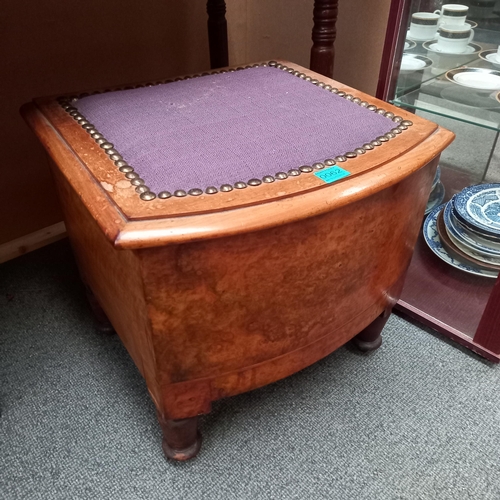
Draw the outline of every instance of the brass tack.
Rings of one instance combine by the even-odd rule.
[[[158,194],[158,198],[163,199],[167,199],[171,197],[173,195],[169,192],[167,191],[163,191]]]
[[[131,183],[132,185],[137,186],[144,185],[145,183],[145,182],[142,178],[138,177],[133,179],[132,178]]]
[[[331,91],[332,87],[332,86],[327,84],[327,85],[324,86],[324,89],[328,91]]]
[[[123,159],[121,155],[119,154],[113,154],[109,156],[112,161],[116,161],[121,160]]]
[[[304,165],[299,167],[299,170],[304,173],[308,173],[313,171],[313,167],[312,167],[308,165]]]
[[[257,64],[253,64],[252,67],[254,68],[258,68],[260,65],[256,63]]]
[[[156,198],[156,197],[155,193],[149,191],[140,194],[140,198],[145,201],[150,201]]]
[[[321,88],[325,88],[325,84],[322,82],[320,82],[316,85]]]
[[[394,128],[390,130],[392,131],[391,132],[395,134],[401,134],[402,132],[403,131],[398,128]]]
[[[131,179],[139,178],[139,176],[136,172],[132,171],[128,172],[125,175],[126,178]]]
[[[404,121],[402,120],[404,119],[400,116],[397,115],[392,118],[392,120],[397,123]]]
[[[107,143],[107,140],[103,137],[96,139],[96,141],[95,142],[100,145]]]
[[[203,194],[203,190],[202,190],[198,188],[193,188],[188,191],[188,194],[192,196],[199,196]]]
[[[143,185],[138,185],[135,189],[136,192],[140,194],[143,193],[151,191],[149,190],[151,189],[147,186]]]
[[[312,80],[312,78],[310,76],[306,75],[305,80],[306,81],[311,82]]]
[[[262,180],[263,180],[264,183],[271,183],[275,181],[274,177],[269,175],[265,175],[267,176],[264,176]]]
[[[393,112],[389,111],[388,110],[385,114],[386,117],[391,119],[395,116]]]
[[[337,94],[339,91],[337,88],[333,87],[330,91],[331,92]]]
[[[337,94],[338,95],[341,97],[347,96],[345,95],[347,94],[343,91],[338,91]]]
[[[103,137],[103,135],[99,133],[93,133],[91,136],[92,138],[97,140],[98,139]]]
[[[331,166],[336,164],[334,163],[336,163],[334,159],[326,159],[324,162],[324,164],[327,166]]]
[[[299,176],[301,172],[299,171],[301,170],[295,169],[291,169],[288,171],[288,175],[291,176]]]
[[[324,168],[327,163],[328,160],[324,162],[325,163],[319,162],[313,163],[312,167],[317,170],[320,170]]]
[[[88,131],[90,131],[90,130],[95,128],[96,127],[92,124],[88,122],[84,124],[82,124],[82,128],[83,128]]]
[[[215,194],[219,191],[218,190],[216,187],[212,186],[205,188],[205,193],[208,194]]]
[[[246,183],[241,181],[239,181],[235,183],[234,186],[236,189],[243,189],[247,187]]]
[[[117,160],[119,161],[115,161],[115,165],[120,168],[119,169],[120,171],[125,173],[133,171],[133,167],[127,164],[127,162],[123,160]]]
[[[386,137],[390,139],[397,137],[395,136],[397,135],[392,132],[389,132],[385,134],[385,138]]]
[[[354,152],[346,152],[344,156],[350,159],[357,157],[357,154]]]
[[[256,178],[253,178],[249,180],[247,184],[250,186],[258,186],[262,184],[262,182],[261,180]]]
[[[359,97],[355,97],[353,100],[353,102],[359,105],[359,103],[360,105],[362,101],[361,100]]]
[[[275,178],[279,180],[283,180],[287,179],[288,176],[287,173],[283,172],[278,172],[275,174]]]
[[[297,70],[296,70],[293,72],[294,76],[300,76],[300,72]]]
[[[233,190],[233,187],[231,185],[227,184],[222,184],[220,188],[220,191],[225,192],[229,192]]]
[[[109,148],[105,150],[106,154],[107,154],[111,157],[113,155],[118,154],[117,150],[113,148]]]
[[[102,142],[104,143],[100,143],[100,147],[105,150],[107,150],[112,148],[115,146],[111,143],[107,142]]]
[[[374,105],[369,105],[368,104],[367,109],[371,111],[376,111],[377,109],[378,108]]]
[[[368,151],[374,149],[374,146],[371,144],[369,143],[367,143],[363,145],[363,148]]]
[[[379,107],[376,111],[376,113],[381,115],[385,115],[386,111],[384,109],[380,108]]]
[[[82,127],[90,123],[89,121],[84,118],[80,118],[78,121],[79,125],[83,126]]]
[[[306,74],[304,73],[299,73],[299,78],[304,79],[306,78]]]
[[[283,67],[283,65],[278,63],[276,66],[277,69],[282,69]]]
[[[187,195],[186,191],[182,190],[177,190],[175,191],[174,192],[174,196],[179,197],[183,197],[187,196]]]
[[[69,114],[74,117],[74,116],[79,115],[79,113],[77,109],[75,107],[73,110],[69,111]]]
[[[346,100],[353,101],[354,97],[354,96],[350,94],[346,94],[344,97]]]
[[[409,120],[404,120],[400,123],[403,125],[408,126],[412,126],[413,124],[413,122]]]
[[[341,156],[336,156],[335,159],[336,162],[343,162],[347,161],[347,160],[346,156],[339,155]]]
[[[271,67],[274,67],[278,65],[278,63],[276,61],[272,60],[273,61],[269,61],[268,65]]]
[[[382,143],[378,140],[377,139],[372,141],[371,140],[371,145],[374,146],[380,146]]]
[[[381,142],[387,142],[388,140],[388,138],[387,137],[382,135],[382,136],[377,137],[376,140],[380,141]]]
[[[356,148],[354,151],[356,154],[361,155],[366,153],[366,150],[364,148],[360,147],[361,148]]]
[[[369,103],[366,101],[361,101],[360,104],[361,107],[368,107]]]
[[[315,85],[318,85],[319,81],[317,79],[313,79],[309,82]]]
[[[397,127],[400,131],[408,130],[407,129],[409,128],[405,125],[402,125],[402,124]]]

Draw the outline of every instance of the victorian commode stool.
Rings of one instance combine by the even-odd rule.
[[[94,307],[107,316],[145,379],[163,430],[163,450],[168,457],[182,461],[197,454],[201,442],[196,417],[210,411],[211,402],[274,382],[308,366],[353,339],[363,351],[379,347],[381,330],[400,292],[420,227],[440,152],[453,140],[452,132],[292,63],[271,61],[241,68],[230,68],[168,81],[70,96],[36,99],[21,111],[50,155],[67,227],[82,278],[95,297]]]

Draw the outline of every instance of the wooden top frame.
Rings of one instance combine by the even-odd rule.
[[[287,223],[329,211],[370,195],[400,181],[432,160],[453,140],[453,134],[435,124],[290,62],[278,62],[351,95],[412,122],[412,126],[383,145],[349,160],[341,165],[348,169],[351,175],[332,184],[326,184],[314,175],[302,175],[248,189],[194,197],[141,200],[131,184],[90,136],[57,102],[56,97],[36,99],[22,108],[21,112],[52,158],[60,171],[73,188],[108,238],[116,246],[122,248],[142,248],[224,236],[258,230]]]

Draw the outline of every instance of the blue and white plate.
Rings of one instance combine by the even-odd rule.
[[[500,245],[498,246],[494,243],[480,238],[476,235],[460,224],[460,222],[455,219],[452,209],[452,200],[446,204],[444,211],[444,223],[449,233],[457,239],[464,245],[474,251],[479,252],[496,257],[500,257]]]
[[[450,230],[446,226],[446,232],[452,243],[456,246],[458,250],[478,261],[495,266],[500,266],[500,257],[495,257],[489,254],[484,253],[477,250],[473,250],[465,245],[460,240],[456,238]]]
[[[458,219],[474,231],[499,238],[500,238],[500,184],[483,184],[470,186],[455,195],[453,203],[454,210]]]
[[[465,262],[455,257],[450,256],[448,252],[443,247],[441,243],[437,229],[437,217],[440,212],[445,206],[444,204],[433,209],[424,222],[423,233],[424,238],[429,247],[437,256],[450,265],[456,268],[472,274],[486,277],[495,278],[499,275],[497,272],[482,269]]]
[[[445,190],[444,185],[440,182],[438,182],[431,192],[431,193],[426,206],[425,215],[426,215],[432,211],[432,209],[441,204],[445,196]]]

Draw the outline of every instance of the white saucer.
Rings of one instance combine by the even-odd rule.
[[[405,40],[404,46],[404,50],[411,50],[416,47],[416,42],[412,40]]]
[[[498,90],[500,89],[500,71],[484,68],[460,68],[446,72],[446,77],[451,81],[460,85],[477,90],[489,91]]]
[[[410,35],[410,30],[407,31],[406,39],[409,40],[417,42],[423,42],[433,40],[437,37],[437,33],[431,38],[420,38],[414,37]]]
[[[496,66],[500,66],[500,57],[498,56],[497,49],[492,49],[488,50],[484,50],[479,53],[478,56],[482,59]]]
[[[407,54],[403,54],[401,62],[400,71],[402,73],[411,73],[416,71],[420,71],[432,65],[432,60],[426,57],[418,55]]]
[[[457,53],[453,52],[446,52],[439,48],[437,42],[432,43],[428,43],[424,44],[424,48],[432,52],[452,56],[457,56],[468,55],[473,54],[478,51],[478,45],[474,44],[469,44],[464,52]]]

